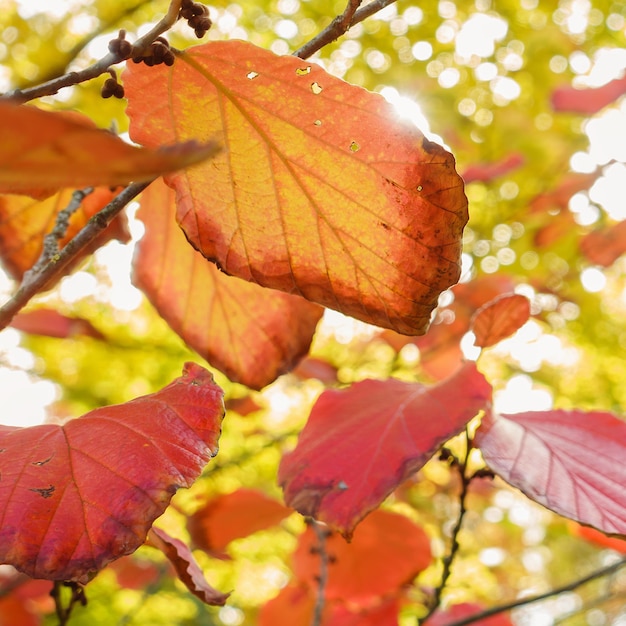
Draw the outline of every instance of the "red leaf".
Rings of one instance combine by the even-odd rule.
[[[322,626],[398,626],[399,613],[400,605],[397,597],[391,597],[376,605],[358,610],[353,606],[348,606],[338,603],[332,605],[328,616],[323,622]]]
[[[328,575],[324,596],[329,600],[340,600],[365,606],[374,598],[395,592],[429,566],[432,561],[429,538],[421,528],[404,516],[384,510],[375,510],[359,526],[349,544],[335,532],[325,539],[325,551],[329,556]],[[312,590],[318,589],[320,569],[319,543],[314,529],[308,528],[301,536],[294,557],[294,572],[299,579],[307,583]]]
[[[552,95],[552,106],[555,111],[563,111],[591,115],[599,111],[626,93],[626,76],[613,80],[603,86],[595,88],[580,89],[567,85],[556,88]]]
[[[230,594],[217,591],[208,584],[201,569],[195,560],[189,548],[181,541],[172,537],[160,528],[152,527],[149,533],[149,544],[163,552],[173,565],[180,579],[194,595],[207,604],[222,606]]]
[[[626,221],[622,221],[609,227],[598,229],[587,234],[580,243],[581,252],[586,256],[588,260],[597,265],[608,267],[614,263],[614,261],[626,252]]]
[[[476,336],[475,345],[481,347],[490,347],[516,332],[530,318],[530,302],[526,296],[515,294],[501,296],[482,306],[473,316],[469,326]]]
[[[522,491],[530,498],[564,516],[613,534],[626,534],[626,499],[623,487],[626,483],[626,423],[610,413],[557,410],[485,417],[475,436],[475,441],[490,468],[505,480]]]
[[[178,220],[192,244],[227,273],[261,285],[299,295],[365,321],[414,335],[424,333],[440,292],[458,280],[462,230],[467,220],[467,201],[451,155],[440,146],[425,139],[414,125],[401,120],[392,106],[381,97],[331,76],[318,66],[289,55],[279,56],[242,41],[212,42],[184,50],[171,68],[128,64],[123,78],[129,103],[130,133],[135,141],[148,145],[179,139],[215,138],[227,148],[212,161],[166,179],[177,190]]]
[[[86,336],[102,340],[106,338],[87,320],[82,318],[69,317],[64,315],[53,309],[47,309],[43,308],[36,310],[18,314],[12,320],[10,325],[18,330],[31,334],[34,334],[57,338],[65,338],[79,336]]]
[[[21,194],[44,197],[52,190],[69,187],[73,189],[98,185],[115,186],[152,179],[166,172],[186,167],[215,154],[215,145],[180,144],[158,151],[131,146],[110,132],[95,128],[89,118],[73,113],[44,111],[31,106],[18,106],[8,103],[0,103],[0,127],[2,138],[0,145],[0,193]]]
[[[475,164],[470,166],[462,173],[462,177],[466,183],[477,181],[486,182],[503,175],[518,168],[524,164],[524,156],[519,153],[513,153],[501,161],[493,163],[489,163]]]
[[[161,570],[152,562],[147,560],[139,559],[134,556],[127,556],[119,559],[111,564],[108,568],[114,571],[119,585],[128,588],[138,590],[143,589],[149,585],[156,583],[159,579],[161,575]]]
[[[315,598],[310,592],[309,588],[305,585],[292,583],[282,589],[278,595],[261,607],[258,616],[258,626],[310,626],[315,604]],[[324,622],[323,626],[327,626]]]
[[[357,383],[346,389],[325,391],[318,399],[302,432],[295,450],[284,457],[279,468],[278,481],[284,490],[286,503],[303,514],[322,520],[348,537],[361,519],[380,504],[395,488],[424,464],[442,443],[459,432],[490,400],[491,388],[473,363],[467,363],[452,377],[433,387],[391,379],[385,381],[369,380]]]
[[[615,537],[611,537],[593,528],[573,523],[572,521],[572,534],[576,535],[599,546],[613,550],[626,555],[626,540]]]
[[[63,425],[44,425],[28,428],[0,427],[0,563],[9,563],[30,576],[55,580],[73,580],[84,583],[109,562],[135,550],[142,544],[153,521],[162,514],[177,489],[191,485],[210,458],[216,454],[223,412],[222,393],[208,372],[196,364],[188,363],[181,377],[156,393],[119,405],[99,408]]]
[[[439,610],[432,615],[424,624],[424,626],[445,626],[475,615],[485,610],[481,605],[473,603],[461,603],[450,607],[444,610]],[[506,615],[498,614],[493,616],[478,620],[472,623],[476,626],[513,626],[511,620]]]
[[[232,493],[219,496],[211,500],[195,513],[188,518],[187,527],[195,547],[199,548],[219,558],[223,558],[225,549],[229,543],[235,539],[247,536],[259,530],[265,529],[275,525],[293,512],[277,501],[258,491],[247,489],[240,489]]]
[[[234,381],[259,390],[281,374],[291,369],[308,350],[317,324],[323,313],[322,308],[296,296],[268,290],[224,274],[192,248],[175,222],[174,192],[158,180],[143,192],[138,217],[146,223],[146,233],[139,244],[134,263],[134,281],[146,294],[159,313],[188,345]]]

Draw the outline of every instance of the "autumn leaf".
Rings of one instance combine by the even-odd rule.
[[[187,527],[194,546],[218,558],[228,558],[224,552],[229,543],[235,539],[245,537],[253,533],[274,526],[293,512],[276,500],[259,491],[248,489],[239,489],[229,494],[221,495],[209,501],[192,515],[188,517]]]
[[[67,207],[72,199],[73,190],[65,189],[41,201],[24,196],[8,195],[0,196],[0,258],[4,266],[14,279],[21,280],[25,272],[33,266],[42,252],[44,237],[53,230],[58,213]],[[116,194],[107,188],[98,188],[84,199],[79,208],[70,217],[66,235],[59,242],[59,247],[63,248],[67,243],[87,222],[94,215],[113,199]],[[116,216],[105,230],[82,252],[73,260],[73,266],[96,249],[113,239],[126,243],[130,240],[126,216],[122,213]]]
[[[442,443],[459,432],[490,401],[491,388],[473,363],[466,363],[455,375],[432,387],[395,380],[365,380],[342,390],[330,390],[323,393],[314,406],[294,451],[283,457],[277,479],[284,491],[286,503],[301,513],[325,522],[348,538],[361,519],[380,504],[400,483],[423,466]]]
[[[53,309],[41,308],[16,315],[11,322],[12,327],[23,332],[57,338],[67,338],[79,336],[85,336],[101,340],[105,339],[104,335],[93,326],[89,320],[82,318],[66,316]]]
[[[220,606],[224,605],[229,595],[217,591],[208,584],[203,573],[188,547],[181,541],[172,537],[160,528],[152,527],[149,532],[149,544],[162,551],[174,566],[179,578],[192,593],[206,604]]]
[[[622,254],[626,253],[626,220],[610,226],[597,229],[587,234],[580,242],[580,249],[582,253],[590,262],[603,267],[608,267],[614,263]]]
[[[269,290],[224,274],[192,248],[175,222],[174,193],[160,181],[156,181],[143,192],[138,218],[144,221],[147,231],[139,244],[134,261],[134,282],[148,297],[159,313],[176,333],[195,351],[234,381],[255,389],[262,388],[293,367],[308,350],[317,324],[323,313],[323,309],[299,297]]]
[[[177,190],[177,217],[190,243],[229,274],[308,299],[371,323],[412,335],[424,333],[439,293],[458,280],[462,230],[468,218],[462,180],[454,170],[454,159],[442,147],[425,139],[415,126],[399,118],[393,107],[380,96],[346,83],[315,65],[291,56],[278,56],[243,41],[211,42],[180,53],[173,67],[146,67],[128,63],[124,78],[132,140],[148,146],[175,140],[214,140],[226,148],[211,162],[165,180]]]
[[[626,468],[623,461],[626,453],[626,423],[611,413],[555,410],[494,416],[490,414],[485,417],[475,435],[475,443],[480,449],[487,464],[494,472],[535,501],[566,517],[597,528],[607,533],[626,535],[626,501],[623,487],[626,482]]]
[[[552,106],[555,111],[561,111],[577,113],[587,115],[591,115],[599,111],[616,100],[621,96],[626,93],[626,76],[618,79],[615,79],[604,85],[596,88],[590,88],[582,89],[567,85],[561,86],[554,90],[552,97]]]
[[[471,319],[470,328],[475,333],[475,346],[486,347],[492,346],[516,332],[530,317],[530,303],[527,297],[517,294],[509,294],[498,297],[479,308]]]
[[[470,165],[463,171],[462,176],[463,180],[467,183],[477,181],[482,182],[486,182],[510,172],[516,170],[524,164],[524,156],[520,153],[513,153],[500,161],[491,163],[482,163]]]
[[[181,377],[156,393],[118,405],[99,408],[61,426],[48,424],[27,428],[0,426],[0,563],[8,563],[32,577],[85,583],[110,561],[134,551],[142,544],[154,519],[162,514],[177,489],[191,485],[210,458],[216,454],[223,410],[222,393],[208,372],[196,364],[188,363]]]
[[[333,533],[324,540],[325,550],[331,558],[328,564],[328,574],[324,596],[329,600],[340,600],[347,603],[366,606],[375,598],[396,592],[404,585],[410,582],[432,562],[430,540],[423,529],[403,515],[383,510],[375,510],[359,526],[349,544],[338,533]],[[319,586],[320,563],[319,542],[316,534],[310,526],[301,536],[294,555],[294,573],[298,579],[305,582],[314,590]]]
[[[611,537],[591,527],[570,522],[570,529],[573,535],[578,536],[598,546],[610,549],[623,554],[626,554],[626,540],[615,537]]]
[[[298,584],[291,583],[283,588],[278,595],[270,600],[261,607],[258,617],[258,626],[310,626],[315,604],[315,598],[308,587],[302,583]]]
[[[70,116],[63,112],[44,111],[31,106],[20,106],[0,102],[0,130],[2,137],[0,148],[0,193],[31,195],[40,198],[54,190],[67,187],[76,188],[100,185],[115,186],[135,182],[147,181],[169,171],[187,167],[214,155],[217,151],[216,144],[200,145],[193,143],[179,144],[160,151],[131,146],[110,132],[96,128],[88,118],[74,114]]]

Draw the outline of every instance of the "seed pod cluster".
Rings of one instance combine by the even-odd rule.
[[[118,82],[116,74],[114,70],[109,70],[110,76],[104,83],[101,90],[101,96],[106,99],[107,98],[114,97],[120,99],[124,98],[124,89],[123,85]]]
[[[205,35],[212,25],[212,21],[209,17],[209,12],[208,7],[192,0],[182,0],[180,12],[180,17],[187,20],[189,26],[194,30],[196,37],[201,38]]]
[[[120,30],[117,38],[113,39],[109,42],[108,47],[109,51],[114,54],[117,54],[122,61],[131,57],[132,51],[132,44],[125,39],[126,34],[126,30]]]
[[[133,57],[133,63],[144,63],[149,66],[163,64],[170,66],[174,64],[175,56],[171,49],[168,41],[163,37],[158,37],[150,46],[147,51],[140,56]]]

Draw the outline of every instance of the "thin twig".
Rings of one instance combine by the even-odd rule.
[[[335,18],[328,26],[312,39],[297,50],[293,54],[298,57],[304,59],[308,58],[325,46],[336,40],[347,32],[350,28],[398,0],[374,0],[363,7],[357,9],[363,0],[349,0],[348,4],[343,14]]]
[[[423,623],[436,611],[440,604],[443,592],[451,575],[452,565],[460,546],[458,538],[467,509],[466,502],[469,486],[473,477],[468,477],[466,474],[470,455],[472,448],[472,442],[466,429],[466,450],[464,459],[460,461],[453,455],[453,466],[457,468],[461,481],[461,490],[459,494],[459,513],[451,534],[450,550],[447,556],[443,560],[443,569],[440,583],[435,589],[429,605],[427,614],[419,620],[419,624]]]
[[[90,80],[108,72],[109,68],[124,60],[119,54],[110,52],[101,59],[83,70],[75,72],[70,72],[61,76],[27,89],[17,89],[0,96],[0,100],[9,100],[14,103],[21,104],[39,97],[54,95],[62,88],[75,85]],[[182,0],[171,0],[167,13],[152,29],[133,44],[132,56],[139,55],[160,35],[173,26],[177,22]]]
[[[494,607],[460,620],[451,623],[446,626],[464,626],[478,622],[494,615],[506,612],[523,606],[541,601],[560,594],[576,590],[579,587],[598,578],[611,574],[626,565],[626,557],[614,563],[598,570],[586,576],[570,583],[541,594],[535,596],[531,596],[506,604]]]
[[[0,329],[5,328],[13,318],[53,277],[58,276],[75,257],[77,253],[93,241],[101,232],[105,230],[115,216],[133,199],[149,185],[151,181],[139,183],[133,183],[127,187],[107,205],[90,219],[87,223],[66,245],[59,253],[55,255],[37,272],[26,277],[16,292],[0,309]]]
[[[64,238],[67,233],[71,216],[78,210],[86,197],[94,191],[94,187],[88,187],[84,189],[74,191],[71,200],[68,205],[57,214],[54,227],[51,232],[44,237],[41,255],[32,268],[25,272],[24,277],[24,282],[28,282],[36,274],[54,257],[59,253],[59,242]]]
[[[328,576],[329,555],[326,550],[326,542],[329,532],[327,528],[312,518],[310,523],[317,538],[317,543],[316,552],[320,558],[320,571],[317,580],[317,592],[311,626],[321,626],[323,618],[323,614],[326,600],[325,595]]]

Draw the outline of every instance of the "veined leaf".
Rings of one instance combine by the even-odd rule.
[[[165,179],[177,190],[178,219],[189,241],[208,258],[215,261],[225,272],[268,287],[295,294],[363,320],[407,334],[423,334],[440,293],[458,280],[462,230],[468,218],[462,179],[456,174],[453,157],[439,145],[427,140],[415,126],[401,119],[385,99],[331,76],[315,65],[291,56],[280,57],[245,42],[227,41],[196,46],[181,53],[172,67],[128,65],[124,77],[132,139],[146,146],[191,139],[216,142],[225,148],[213,161]]]

